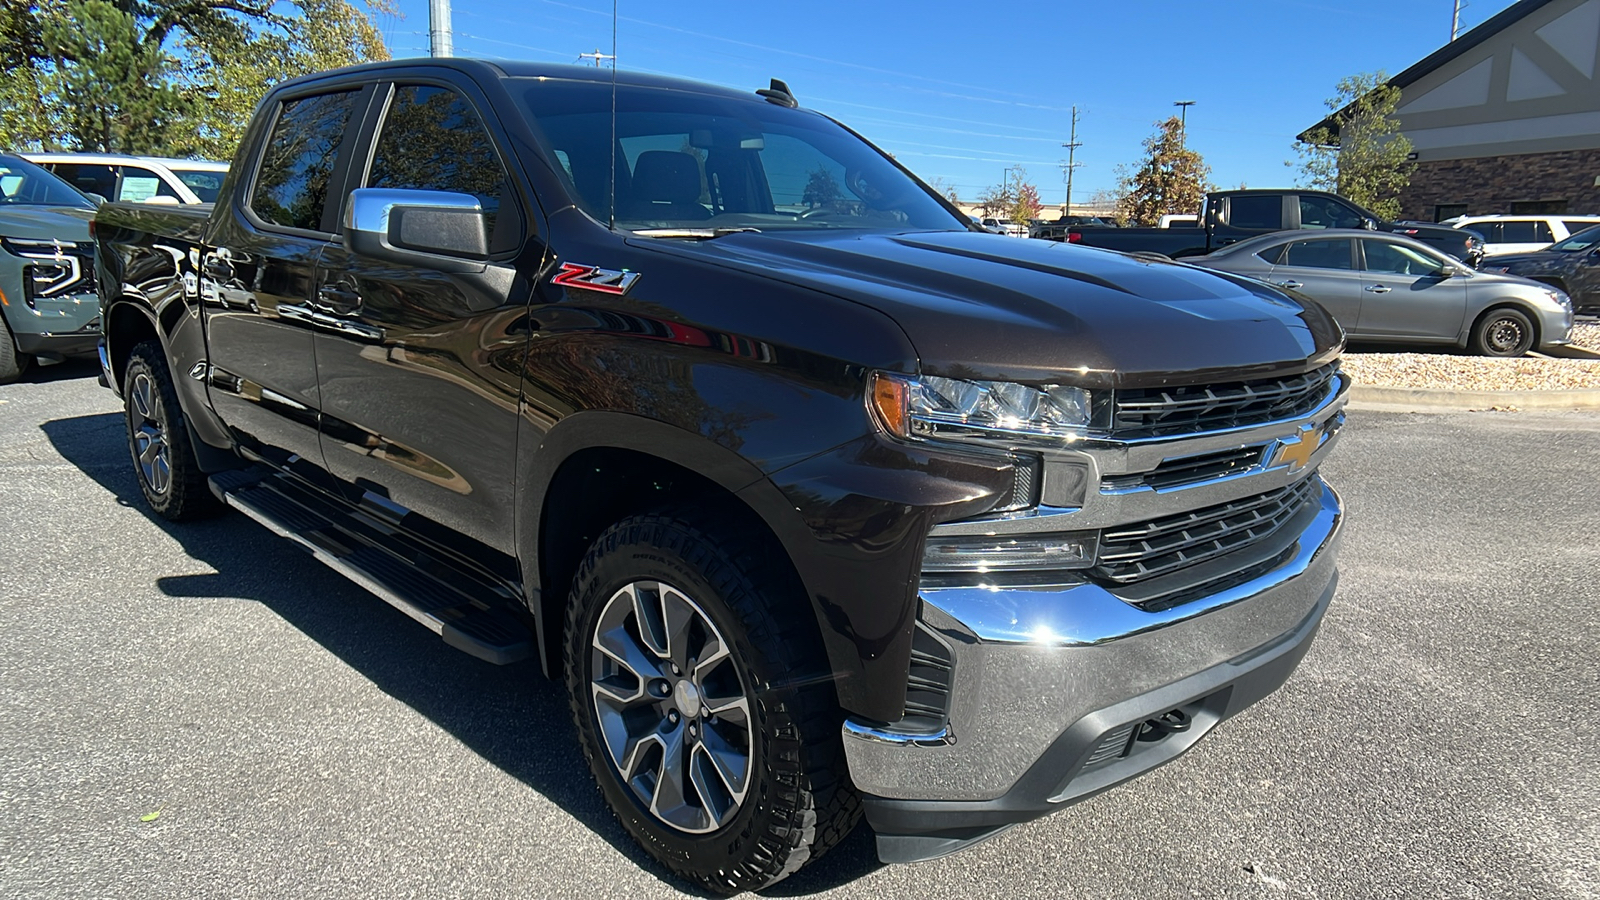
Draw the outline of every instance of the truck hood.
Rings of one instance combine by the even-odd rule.
[[[57,239],[65,241],[84,242],[90,239],[88,223],[94,214],[95,210],[66,207],[25,206],[0,206],[0,236],[30,239]]]
[[[1489,272],[1501,267],[1514,267],[1520,271],[1541,271],[1564,262],[1567,257],[1582,255],[1548,251],[1537,251],[1524,253],[1501,254],[1485,257],[1480,267]]]
[[[904,330],[918,354],[922,372],[942,376],[1042,384],[1067,383],[1090,387],[1146,387],[1303,372],[1331,360],[1342,348],[1344,333],[1320,305],[1303,305],[1263,283],[1195,267],[1066,244],[968,232],[790,234],[736,234],[692,244],[673,241],[670,251],[774,277],[858,302],[889,315]]]

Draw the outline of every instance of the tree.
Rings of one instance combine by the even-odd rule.
[[[0,55],[6,63],[0,78],[0,147],[231,157],[255,103],[270,84],[308,72],[389,56],[369,13],[392,13],[391,0],[370,0],[360,9],[343,0],[73,0],[0,0]]]
[[[1025,169],[1018,167],[1011,170],[1010,182],[1007,184],[1010,201],[1006,211],[1009,218],[1015,223],[1025,225],[1029,220],[1036,218],[1042,206],[1037,187],[1028,181]]]
[[[985,188],[977,197],[976,203],[984,217],[1007,216],[1015,200],[1010,191],[1009,184],[1001,184]]]
[[[1399,132],[1400,123],[1395,114],[1401,90],[1387,83],[1387,75],[1381,71],[1348,76],[1336,85],[1336,95],[1325,102],[1331,113],[1324,123],[1304,133],[1295,144],[1303,186],[1333,191],[1367,208],[1380,218],[1393,219],[1400,215],[1399,193],[1408,185],[1416,163],[1408,159],[1413,144]]]
[[[1147,156],[1132,172],[1125,166],[1118,167],[1119,184],[1116,214],[1134,225],[1155,226],[1163,214],[1195,214],[1203,208],[1205,195],[1210,188],[1210,169],[1199,153],[1188,148],[1183,124],[1178,116],[1155,123],[1158,130],[1143,143]]]
[[[816,169],[809,172],[809,177],[802,194],[802,203],[810,209],[834,209],[843,201],[843,193],[836,179],[830,170],[819,164]]]
[[[953,204],[961,204],[956,186],[940,176],[936,176],[926,182],[929,188]]]

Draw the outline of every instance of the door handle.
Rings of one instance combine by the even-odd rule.
[[[1287,281],[1279,282],[1278,286],[1288,289],[1298,289],[1304,286],[1302,283],[1294,280],[1289,280]]]
[[[1364,288],[1366,291],[1380,294],[1390,292],[1392,289],[1384,285],[1378,284],[1380,285],[1369,285]]]
[[[336,315],[347,315],[356,311],[361,306],[361,297],[357,292],[333,286],[324,286],[318,290],[318,301],[317,306],[327,312]]]

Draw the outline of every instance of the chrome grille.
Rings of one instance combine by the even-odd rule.
[[[1336,361],[1310,372],[1290,377],[1205,385],[1139,389],[1118,389],[1115,394],[1111,434],[1118,438],[1161,437],[1257,425],[1303,414],[1312,410],[1325,398],[1340,365]]]
[[[1136,583],[1253,545],[1277,532],[1312,497],[1319,480],[1310,476],[1290,486],[1228,503],[1136,524],[1105,529],[1102,533],[1097,565],[1088,572],[1099,580],[1119,585]]]
[[[1255,444],[1250,446],[1167,460],[1151,471],[1106,477],[1102,483],[1102,490],[1111,493],[1122,493],[1146,488],[1161,490],[1224,478],[1250,471],[1261,465],[1267,444]]]

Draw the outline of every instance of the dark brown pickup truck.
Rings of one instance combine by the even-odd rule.
[[[131,457],[149,505],[174,520],[229,506],[307,550],[469,654],[502,665],[525,659],[566,684],[579,742],[606,802],[650,854],[706,890],[729,894],[773,883],[825,851],[865,813],[887,862],[932,858],[1065,806],[1166,762],[1289,678],[1333,598],[1341,503],[1318,473],[1344,419],[1343,334],[1326,313],[1250,280],[1091,249],[984,234],[893,160],[830,118],[800,108],[782,83],[753,93],[640,75],[527,63],[411,60],[343,70],[284,83],[266,95],[211,212],[110,203],[96,217],[105,378],[124,399]]]

